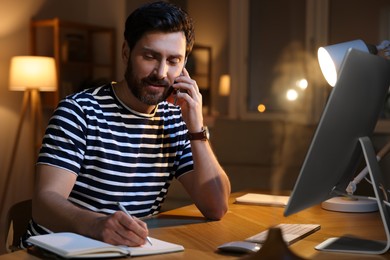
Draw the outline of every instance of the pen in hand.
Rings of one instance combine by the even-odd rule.
[[[133,218],[124,207],[120,202],[117,202],[117,204],[120,210],[123,212],[132,219],[133,219]],[[146,238],[150,245],[152,246],[152,243],[149,237]]]

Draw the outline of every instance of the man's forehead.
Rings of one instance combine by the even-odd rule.
[[[140,44],[139,45],[142,49],[162,53],[166,53],[171,55],[180,56],[185,56],[186,50],[186,40],[185,36],[183,32],[167,32],[169,33],[161,32],[148,32],[143,35],[140,39],[136,45]]]

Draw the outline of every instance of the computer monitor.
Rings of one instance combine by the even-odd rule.
[[[388,241],[375,241],[364,239],[350,239],[350,237],[344,237],[322,245],[318,249],[343,252],[365,253],[378,254],[386,252],[390,246],[389,240],[390,236],[389,229],[390,218],[387,209],[383,204],[383,195],[378,185],[383,184],[376,156],[370,140],[384,104],[390,83],[390,62],[381,57],[353,49],[350,49],[345,57],[341,67],[339,79],[332,90],[319,122],[297,180],[283,215],[288,216],[329,199],[344,193],[347,186],[352,179],[362,158],[364,158],[368,166],[378,204]]]

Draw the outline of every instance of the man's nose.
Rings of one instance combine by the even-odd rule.
[[[158,78],[161,79],[165,78],[167,77],[168,67],[166,63],[164,62],[159,62],[156,67],[155,69],[155,73]]]

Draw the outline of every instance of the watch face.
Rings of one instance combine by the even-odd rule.
[[[208,139],[208,135],[206,130],[204,129],[202,132],[202,139],[200,140],[207,140]]]
[[[204,125],[203,130],[205,132],[205,136],[208,140],[210,138],[210,134],[209,130],[207,126],[205,126]]]

